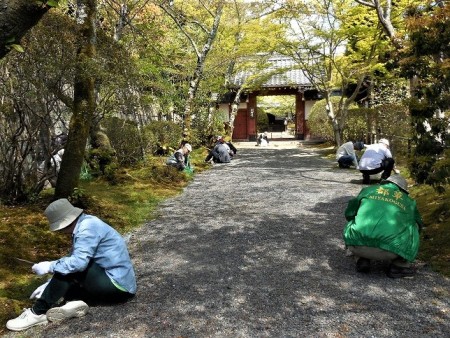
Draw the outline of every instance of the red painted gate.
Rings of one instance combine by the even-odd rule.
[[[235,140],[247,140],[248,136],[247,131],[247,110],[245,109],[239,109],[236,116],[234,123],[234,126],[232,139]]]

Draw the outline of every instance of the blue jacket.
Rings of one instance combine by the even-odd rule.
[[[51,268],[54,272],[60,273],[64,275],[71,273],[83,271],[87,268],[88,264],[92,260],[104,269],[109,278],[116,284],[123,288],[132,294],[136,294],[136,280],[134,271],[130,257],[124,239],[117,231],[97,217],[85,214],[82,214],[79,218],[72,234],[72,251],[70,256],[64,257],[52,263]]]

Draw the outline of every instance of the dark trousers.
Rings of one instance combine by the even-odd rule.
[[[219,153],[217,151],[213,150],[211,150],[205,159],[205,162],[209,162],[212,158],[214,163],[219,163],[221,162],[219,157]]]
[[[354,159],[352,156],[348,155],[342,155],[338,160],[339,167],[344,168],[348,168],[353,165],[354,165]]]
[[[370,175],[379,174],[377,173],[383,172],[381,176],[382,179],[386,179],[390,176],[395,164],[395,162],[393,158],[388,158],[383,160],[380,167],[375,169],[369,170],[360,170],[360,171],[363,175],[363,180],[370,180]]]
[[[104,303],[119,303],[124,302],[133,297],[134,295],[124,291],[119,290],[111,281],[104,269],[97,264],[91,261],[85,271],[64,275],[59,273],[55,273],[40,298],[35,303],[32,308],[33,312],[38,315],[46,313],[50,308],[62,305],[64,302],[74,300],[82,300],[89,304]]]

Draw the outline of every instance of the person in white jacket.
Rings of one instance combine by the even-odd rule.
[[[370,176],[382,172],[381,179],[386,179],[390,177],[391,173],[394,169],[395,162],[389,148],[389,140],[382,138],[384,139],[380,139],[378,143],[370,145],[365,145],[366,149],[360,160],[359,165],[359,169],[363,176],[363,184],[370,184]]]

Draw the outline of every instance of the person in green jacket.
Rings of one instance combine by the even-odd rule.
[[[423,222],[414,200],[409,196],[407,182],[400,174],[395,174],[382,181],[379,185],[371,186],[362,189],[357,197],[350,200],[345,211],[345,216],[348,222],[344,229],[343,234],[344,241],[347,247],[355,255],[357,272],[370,272],[370,260],[381,260],[390,262],[387,274],[390,278],[409,277],[413,276],[415,272],[411,264],[417,256],[419,245],[419,230],[423,227]]]

